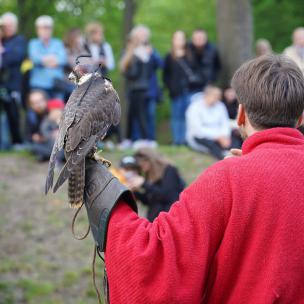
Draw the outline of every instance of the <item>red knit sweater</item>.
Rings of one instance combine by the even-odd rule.
[[[244,142],[243,149],[243,156],[225,160],[217,163],[204,172],[200,177],[181,194],[179,202],[175,203],[168,213],[161,213],[153,223],[139,217],[124,203],[120,203],[114,211],[110,220],[107,240],[106,263],[108,273],[111,303],[213,303],[217,304],[226,303],[264,303],[304,303],[304,137],[296,129],[282,128],[275,128],[256,133]]]

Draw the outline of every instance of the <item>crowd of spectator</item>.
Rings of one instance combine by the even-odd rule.
[[[151,30],[142,24],[133,28],[129,35],[127,44],[121,55],[118,67],[126,80],[127,120],[126,137],[122,138],[119,128],[112,128],[108,136],[116,135],[119,149],[157,146],[156,121],[157,104],[163,100],[163,87],[168,91],[170,102],[170,117],[172,140],[173,146],[186,145],[198,151],[210,153],[218,159],[223,159],[228,148],[240,146],[242,142],[235,123],[238,106],[234,90],[228,87],[223,90],[217,86],[221,64],[216,46],[209,41],[207,32],[200,28],[194,30],[189,41],[182,29],[173,33],[170,50],[163,58],[150,42]],[[23,36],[18,34],[18,18],[12,13],[6,13],[1,18],[0,41],[0,148],[29,149],[41,160],[47,159],[58,128],[58,122],[65,104],[74,87],[68,80],[67,76],[75,64],[75,60],[79,55],[90,54],[90,64],[101,64],[103,73],[107,75],[116,67],[112,47],[105,39],[103,26],[97,22],[91,22],[85,26],[84,30],[77,28],[70,29],[65,35],[63,40],[53,37],[54,21],[50,16],[41,16],[36,19],[35,24],[37,37],[27,42]],[[292,35],[293,44],[283,52],[295,61],[304,73],[304,28],[297,28]],[[256,41],[256,56],[272,53],[271,44],[265,38]],[[162,83],[158,75],[158,71],[162,71]]]

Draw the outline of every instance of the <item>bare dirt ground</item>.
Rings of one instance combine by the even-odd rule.
[[[91,265],[93,250],[93,244],[91,234],[86,240],[78,241],[73,238],[70,227],[72,217],[75,211],[69,207],[66,201],[66,186],[59,190],[58,194],[45,196],[43,192],[47,163],[39,164],[31,157],[21,154],[0,154],[0,304],[20,303],[33,304],[89,303],[97,303],[96,297],[92,282],[91,271]],[[214,162],[211,158],[190,152],[186,149],[182,149],[177,152],[170,148],[163,151],[170,157],[174,159],[188,183],[205,167]],[[78,222],[77,228],[79,232],[85,231],[87,223],[86,217],[83,213]],[[97,276],[100,283],[102,278],[102,263],[98,259],[97,266]],[[112,154],[108,156],[115,163],[121,157],[121,153]]]

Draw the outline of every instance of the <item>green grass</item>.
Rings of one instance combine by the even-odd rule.
[[[79,304],[83,303],[92,304],[97,302],[95,290],[92,281],[92,272],[91,268],[93,244],[91,235],[84,241],[74,241],[70,228],[72,217],[75,211],[69,208],[67,203],[66,184],[55,194],[43,195],[43,188],[47,167],[46,163],[37,163],[31,155],[25,152],[6,152],[0,154],[0,236],[1,240],[0,261],[0,304],[7,304],[23,303],[28,304]],[[178,168],[188,185],[207,167],[211,165],[214,161],[211,157],[191,151],[185,147],[160,146],[159,151],[169,158]],[[113,165],[117,166],[122,156],[131,155],[135,152],[129,149],[128,151],[104,151],[102,156],[112,161]],[[84,209],[76,222],[76,234],[82,234],[87,228],[87,220]],[[103,269],[103,263],[97,258],[96,265],[96,277],[98,286],[102,291]]]

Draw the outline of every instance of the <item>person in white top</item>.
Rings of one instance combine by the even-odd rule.
[[[294,30],[292,38],[293,42],[293,45],[288,47],[284,50],[284,55],[285,55],[292,59],[298,66],[301,70],[304,75],[304,27],[299,27]]]
[[[224,104],[220,101],[221,97],[221,91],[218,87],[212,86],[207,86],[204,93],[199,93],[194,95],[186,113],[186,140],[189,146],[193,149],[202,152],[208,152],[218,159],[223,159],[225,155],[225,150],[229,149],[231,145],[231,131],[229,118],[227,110]]]
[[[86,26],[85,31],[86,39],[84,47],[87,52],[92,56],[92,60],[94,64],[101,64],[104,75],[115,68],[115,62],[112,49],[109,43],[104,40],[104,31],[103,27],[100,23],[96,22],[91,22]]]

